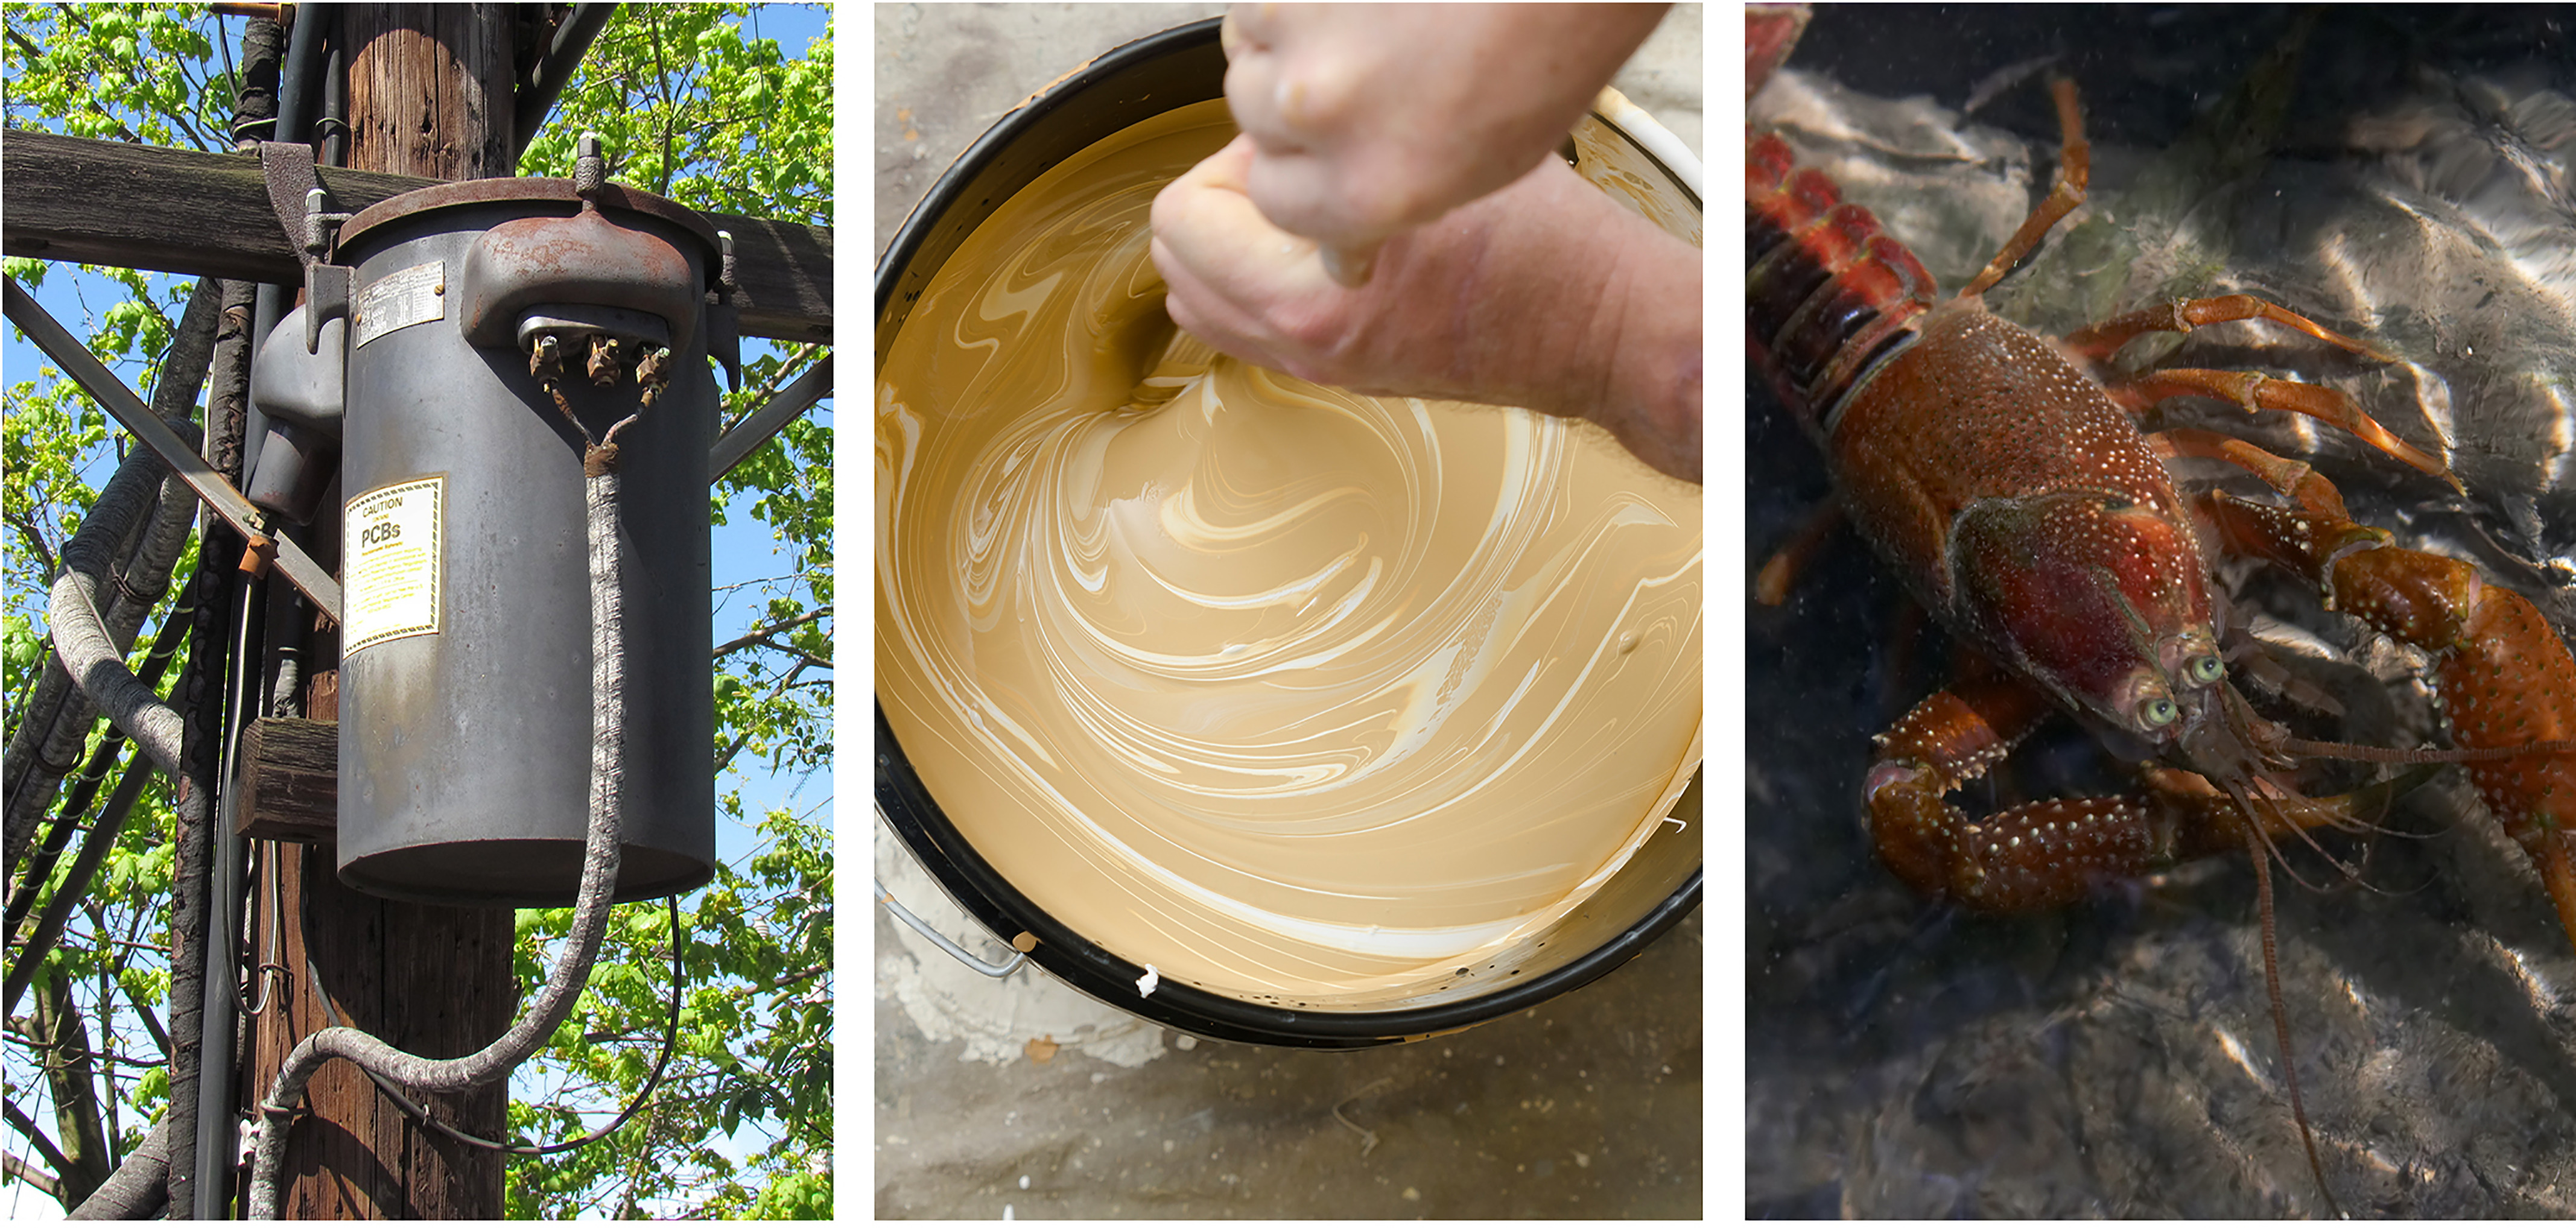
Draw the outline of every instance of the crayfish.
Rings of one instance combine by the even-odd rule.
[[[1871,544],[1919,605],[1990,668],[1924,701],[1881,737],[1860,798],[1878,858],[1920,894],[1985,912],[2064,908],[2122,880],[2163,873],[2210,854],[2245,851],[2255,872],[2280,1073],[2312,1177],[2334,1201],[2301,1098],[2275,966],[2271,872],[2279,846],[2309,842],[2311,828],[2370,826],[2386,789],[2310,798],[2296,776],[2306,759],[2368,752],[2305,741],[2257,710],[2238,687],[2228,598],[2210,568],[2221,553],[2263,558],[2372,630],[2426,654],[2455,749],[2400,757],[2461,762],[2489,811],[2531,859],[2572,942],[2576,930],[2576,660],[2531,603],[2459,561],[2407,548],[2349,515],[2335,488],[2309,466],[2209,432],[2171,429],[2144,436],[2135,422],[2169,397],[2194,396],[2324,421],[2436,481],[2452,480],[2442,458],[2385,430],[2352,398],[2305,384],[2230,371],[2167,368],[2110,376],[2106,360],[2137,336],[2250,319],[2293,331],[2362,363],[2390,361],[2380,350],[2273,303],[2238,294],[2150,307],[2049,340],[1991,314],[1981,299],[2084,200],[2087,152],[2073,83],[2053,86],[2062,139],[2057,187],[1958,297],[1944,301],[1913,254],[1767,135],[1752,140],[1748,168],[1748,237],[1755,365],[1827,454],[1840,516]],[[1972,818],[1949,796],[2002,761],[2020,739],[2061,713],[2139,766],[2133,790],[2115,796],[2033,801]],[[2237,475],[2205,489],[2176,483],[2167,464],[2188,458]]]

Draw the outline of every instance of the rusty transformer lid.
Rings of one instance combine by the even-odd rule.
[[[547,177],[515,177],[463,180],[426,187],[381,200],[360,210],[341,229],[338,240],[343,246],[370,229],[444,208],[511,202],[554,202],[578,207],[583,201],[570,179]],[[684,229],[703,241],[711,274],[720,251],[715,229],[699,212],[663,197],[612,182],[603,186],[595,198],[602,210],[621,209],[654,217]]]

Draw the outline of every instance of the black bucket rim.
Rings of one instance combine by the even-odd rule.
[[[1219,1040],[1303,1049],[1363,1049],[1451,1033],[1521,1011],[1582,988],[1633,959],[1701,903],[1705,859],[1669,894],[1611,939],[1561,966],[1477,996],[1428,1006],[1387,1011],[1319,1011],[1257,1004],[1166,980],[1144,995],[1135,988],[1147,969],[1106,950],[1047,913],[991,866],[958,831],[915,770],[876,698],[874,712],[875,798],[881,819],[957,905],[1006,946],[1026,935],[1036,938],[1027,958],[1078,991],[1113,1008],[1189,1034]],[[1000,118],[948,167],[906,217],[874,269],[879,364],[893,333],[885,318],[905,269],[949,208],[1024,132],[1100,81],[1155,60],[1216,45],[1222,18],[1208,18],[1139,38],[1104,53]]]
[[[1004,156],[1027,130],[1043,122],[1078,95],[1102,81],[1177,54],[1219,47],[1222,18],[1210,17],[1144,36],[1106,51],[1001,116],[944,170],[926,193],[916,202],[880,257],[874,269],[875,356],[880,365],[895,329],[888,327],[887,313],[906,269],[956,197]],[[1008,184],[1003,200],[1026,184]]]
[[[1366,1048],[1446,1034],[1524,1010],[1588,985],[1641,953],[1700,904],[1705,866],[1694,868],[1681,886],[1609,941],[1557,968],[1472,998],[1419,1008],[1369,1012],[1303,1010],[1256,1004],[1165,980],[1148,996],[1134,988],[1147,969],[1104,949],[1056,919],[1010,883],[958,833],[905,756],[878,701],[875,705],[876,800],[882,819],[955,902],[992,935],[1035,936],[1029,960],[1086,995],[1120,1010],[1200,1037],[1281,1047],[1332,1049]]]

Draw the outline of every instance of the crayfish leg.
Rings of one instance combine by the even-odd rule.
[[[2089,185],[2089,143],[2084,136],[2076,88],[2071,78],[2059,77],[2050,82],[2061,131],[2061,162],[2049,195],[2036,206],[1989,264],[1961,291],[1961,297],[1973,297],[1996,284],[2037,247],[2048,231],[2085,200]]]
[[[2211,324],[2257,319],[2286,327],[2376,362],[2395,363],[2401,360],[2368,344],[2326,328],[2286,308],[2251,295],[2239,294],[2216,297],[2171,301],[2093,324],[2062,339],[2076,353],[2098,360],[2107,360],[2129,341],[2151,332],[2188,333]]]
[[[2162,459],[2189,456],[2229,461],[2264,480],[2270,487],[2296,500],[2301,507],[2338,519],[2347,521],[2351,518],[2337,488],[2308,464],[2278,456],[2244,440],[2210,431],[2191,428],[2173,428],[2148,436],[2150,444]]]
[[[2465,751],[2502,752],[2467,760],[2464,765],[2486,806],[2534,862],[2572,945],[2576,945],[2576,660],[2547,618],[2523,595],[2487,582],[2470,562],[2395,546],[2388,534],[2330,513],[2311,488],[2297,508],[2285,508],[2213,491],[2202,504],[2230,547],[2286,565],[2320,586],[2331,606],[2352,614],[2383,634],[2433,654],[2432,681],[2455,746]],[[2279,487],[2294,470],[2247,466]],[[2301,488],[2323,478],[2299,474]]]
[[[1800,577],[1811,565],[1845,519],[1840,503],[1829,497],[1815,506],[1803,521],[1796,533],[1768,559],[1758,573],[1752,588],[1754,599],[1760,604],[1777,608],[1787,602]]]
[[[2022,805],[1974,821],[1944,796],[2001,760],[2051,708],[2045,698],[2020,682],[1998,677],[1963,684],[1925,699],[1880,739],[1880,754],[1866,778],[1865,795],[1880,859],[1918,891],[1983,911],[2024,911],[2059,907],[2079,901],[2104,876],[2132,876],[2157,867],[2153,820],[2147,807],[2127,797],[2068,799]]]
[[[2198,396],[2227,401],[2251,412],[2268,409],[2297,413],[2337,427],[2415,469],[2459,487],[2459,482],[2442,460],[2402,440],[2382,426],[2347,395],[2337,390],[2302,382],[2278,379],[2254,372],[2179,368],[2150,371],[2108,388],[2114,400],[2137,413],[2171,397]]]

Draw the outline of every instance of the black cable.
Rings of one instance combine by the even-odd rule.
[[[638,1093],[610,1122],[582,1136],[549,1144],[501,1143],[470,1135],[438,1120],[385,1077],[361,1065],[361,1069],[388,1099],[418,1123],[459,1144],[509,1155],[542,1156],[573,1150],[612,1135],[648,1102],[657,1089],[676,1046],[684,986],[680,919],[676,894],[665,898],[669,911],[672,960],[672,982],[664,1043],[650,1075]],[[308,978],[330,1026],[345,1026],[324,990],[308,946],[305,958]],[[301,898],[307,933],[311,932],[310,893]]]
[[[124,733],[112,723],[62,804],[30,866],[6,904],[6,931],[14,937],[33,907],[36,897],[81,826],[77,820],[85,813],[128,741]],[[193,621],[194,601],[190,584],[163,623],[137,676],[144,685],[158,691],[160,678],[177,650],[184,632]]]

